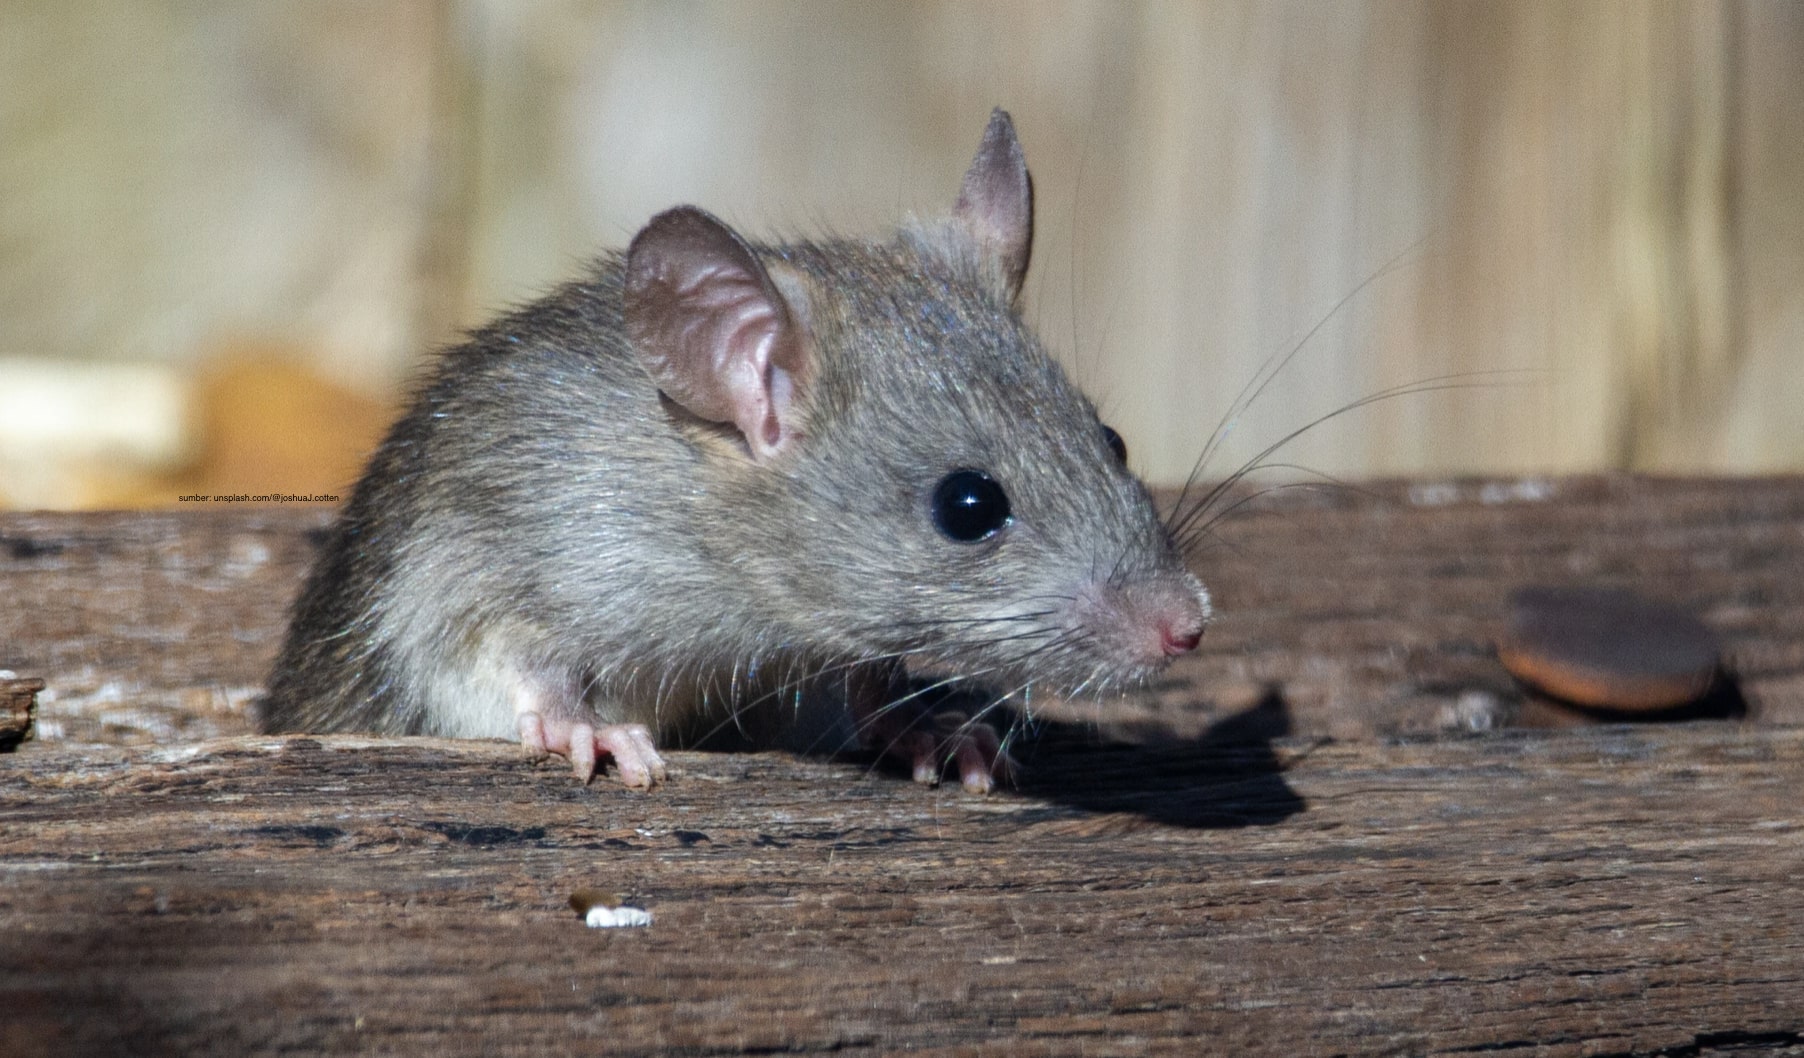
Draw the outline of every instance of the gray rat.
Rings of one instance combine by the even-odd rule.
[[[628,786],[647,787],[667,776],[656,745],[733,723],[756,702],[777,702],[779,714],[821,701],[928,783],[954,765],[967,789],[986,790],[1011,762],[983,717],[935,723],[907,679],[989,688],[996,703],[1034,688],[1098,695],[1136,684],[1197,645],[1209,615],[1208,593],[1186,568],[1116,435],[1043,349],[1017,312],[1032,239],[1032,183],[1010,118],[995,110],[949,219],[905,225],[887,241],[750,242],[704,211],[684,205],[655,216],[622,253],[603,256],[586,277],[491,323],[442,356],[368,465],[301,592],[259,715],[264,730],[520,738],[530,754],[563,754],[584,782],[605,755]]]

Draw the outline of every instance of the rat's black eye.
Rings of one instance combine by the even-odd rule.
[[[1102,428],[1106,443],[1119,462],[1125,465],[1127,461],[1127,447],[1124,440],[1117,431],[1103,423]]]
[[[985,472],[969,469],[958,469],[949,474],[937,485],[933,494],[933,517],[940,531],[951,540],[962,542],[975,542],[989,537],[1004,527],[1012,519],[1008,497],[1000,485]]]

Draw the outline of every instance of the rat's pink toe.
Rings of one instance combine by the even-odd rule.
[[[579,782],[586,784],[592,779],[596,769],[596,731],[589,724],[577,723],[572,725],[569,731],[567,753],[574,774]]]
[[[955,751],[962,784],[968,792],[989,793],[998,785],[1013,786],[1015,774],[1015,762],[1003,749],[996,731],[988,723],[979,722],[964,725],[954,737],[959,741]]]
[[[541,717],[535,712],[523,712],[517,718],[516,724],[524,752],[529,759],[538,760],[548,756],[550,751],[547,746]]]
[[[955,751],[955,756],[963,787],[969,792],[980,793],[990,793],[994,787],[991,765],[996,758],[993,748],[987,757],[976,738],[961,740]],[[994,741],[994,735],[992,731],[990,740]]]
[[[644,725],[626,724],[622,725],[605,725],[592,731],[593,745],[605,750],[613,759],[622,783],[632,788],[648,788],[667,777],[667,768],[656,750],[649,731]]]
[[[580,720],[549,718],[530,710],[518,714],[516,726],[528,756],[542,757],[548,753],[555,753],[566,757],[577,780],[586,784],[596,774],[599,757],[611,757],[620,779],[628,787],[647,788],[667,778],[667,768],[657,751],[649,728],[639,724],[610,724],[596,725]]]

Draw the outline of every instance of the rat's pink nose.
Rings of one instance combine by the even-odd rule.
[[[1201,625],[1191,629],[1175,629],[1168,625],[1162,628],[1162,646],[1166,655],[1174,657],[1194,650],[1200,643],[1203,633]]]

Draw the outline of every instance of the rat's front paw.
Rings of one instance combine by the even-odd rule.
[[[965,791],[989,794],[997,784],[1014,785],[1015,763],[1003,749],[997,732],[987,723],[954,711],[921,711],[908,716],[905,709],[891,709],[878,718],[871,741],[887,755],[908,765],[915,782],[937,786],[948,767],[955,765]]]
[[[537,712],[527,711],[518,715],[517,724],[522,743],[528,754],[538,758],[553,753],[567,757],[578,780],[586,784],[595,774],[598,754],[612,757],[621,782],[628,787],[645,789],[668,778],[666,766],[657,752],[649,728],[639,724],[612,724],[594,725],[582,720],[547,719]]]

